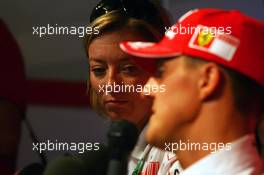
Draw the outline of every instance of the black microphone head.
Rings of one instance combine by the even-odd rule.
[[[19,173],[16,174],[18,175],[42,175],[45,169],[45,166],[39,163],[35,163],[31,164],[22,169]]]
[[[106,147],[102,144],[100,144],[100,149],[96,151],[88,151],[84,153],[84,154],[80,156],[80,158],[83,162],[87,170],[88,174],[101,175],[106,175],[107,168],[109,160],[109,151],[107,147]]]
[[[108,149],[102,144],[100,144],[100,148],[99,150],[95,150],[87,151],[82,154],[72,155],[67,155],[59,156],[54,159],[48,163],[47,167],[43,175],[91,175],[105,175],[107,170],[108,160],[109,156],[108,155]]]
[[[116,120],[118,121],[113,121],[110,126],[110,130],[108,132],[108,139],[109,149],[118,151],[120,154],[130,152],[134,147],[137,141],[139,135],[139,131],[137,129],[135,125],[127,121],[123,120]]]
[[[85,175],[86,173],[85,165],[83,163],[78,157],[71,156],[69,155],[65,155],[63,156],[59,156],[57,157],[48,164],[43,175],[74,175],[72,174],[81,175]]]

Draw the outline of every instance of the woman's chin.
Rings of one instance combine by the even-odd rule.
[[[108,115],[107,116],[112,120],[121,120],[125,118],[121,116],[120,113],[112,112],[108,112]]]
[[[109,112],[108,115],[109,119],[112,120],[124,120],[129,121],[133,123],[137,123],[133,121],[133,118],[130,118],[129,115],[122,114],[114,112]]]

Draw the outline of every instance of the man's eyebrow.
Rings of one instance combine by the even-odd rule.
[[[165,62],[170,60],[174,58],[168,57],[170,58],[162,58],[158,59],[156,63],[157,67],[158,67],[162,66]]]

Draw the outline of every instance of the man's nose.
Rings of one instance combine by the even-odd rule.
[[[151,97],[155,97],[155,94],[158,92],[154,91],[153,90],[153,89],[157,89],[159,87],[159,83],[158,82],[154,77],[150,77],[147,82],[144,86],[144,91],[143,89],[142,95],[143,95],[147,96],[146,95]]]

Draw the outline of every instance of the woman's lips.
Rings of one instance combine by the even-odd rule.
[[[126,100],[106,100],[105,102],[104,100],[104,105],[108,108],[120,108],[124,106],[124,105],[128,103],[128,101]]]

